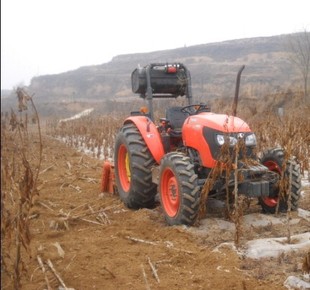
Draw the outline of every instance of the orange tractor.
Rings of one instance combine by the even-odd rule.
[[[181,63],[170,64],[154,63],[133,71],[131,77],[133,92],[138,94],[148,102],[148,112],[144,111],[133,112],[124,122],[116,137],[114,157],[115,181],[118,194],[127,207],[134,209],[155,207],[156,201],[156,195],[159,194],[159,199],[168,225],[176,225],[180,224],[191,225],[195,223],[198,215],[202,190],[210,178],[214,178],[214,169],[220,167],[216,179],[209,183],[208,198],[226,199],[228,193],[233,198],[237,192],[251,198],[257,198],[264,212],[274,213],[277,207],[280,211],[286,211],[290,200],[292,210],[297,209],[301,185],[301,178],[299,165],[294,159],[284,162],[284,155],[282,149],[278,148],[270,150],[262,155],[260,159],[255,155],[256,138],[247,123],[236,116],[236,111],[240,79],[243,67],[238,71],[235,98],[232,116],[212,113],[208,105],[193,103],[190,71]],[[184,95],[188,102],[187,106],[176,106],[166,108],[166,116],[156,125],[154,121],[153,98],[176,98]],[[220,157],[225,145],[231,160],[237,160],[233,171],[229,173]],[[280,194],[279,181],[281,175],[287,177],[291,177],[290,193]],[[241,141],[243,145],[243,151],[233,150]],[[237,169],[238,175],[237,180],[235,173]]]

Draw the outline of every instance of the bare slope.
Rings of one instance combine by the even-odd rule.
[[[296,78],[296,73],[293,69],[288,59],[288,54],[285,48],[285,36],[275,36],[271,37],[265,37],[235,40],[217,43],[205,44],[168,50],[158,51],[147,53],[132,54],[116,56],[110,62],[94,66],[82,67],[76,70],[54,75],[46,75],[33,78],[29,90],[36,93],[37,97],[46,100],[60,101],[104,99],[132,95],[130,84],[130,74],[138,64],[142,66],[152,62],[182,62],[191,70],[194,94],[214,96],[232,93],[236,74],[240,65],[245,64],[246,68],[243,79],[243,88],[253,95],[262,90],[273,90],[280,86],[285,88],[291,85]]]

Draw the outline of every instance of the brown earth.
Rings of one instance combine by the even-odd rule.
[[[64,283],[67,288],[82,289],[234,289],[287,289],[282,285],[289,275],[301,275],[305,252],[296,252],[292,254],[284,254],[276,258],[266,258],[255,260],[239,255],[230,247],[221,247],[219,252],[213,250],[223,242],[234,242],[234,230],[221,229],[216,223],[217,219],[225,221],[223,213],[208,208],[206,219],[201,221],[201,226],[190,229],[184,226],[168,226],[165,222],[159,205],[154,209],[130,210],[125,207],[116,195],[100,192],[100,182],[102,162],[82,154],[53,139],[45,137],[44,144],[43,160],[40,177],[39,195],[32,210],[31,231],[31,258],[25,258],[27,271],[22,280],[23,289],[48,289],[47,282],[54,289],[63,289]],[[287,227],[283,224],[269,224],[268,225],[247,227],[242,233],[241,244],[249,240],[266,237],[282,237],[287,235]],[[298,221],[292,228],[292,234],[303,233],[309,231],[309,224],[303,219],[297,217],[297,213],[292,214]],[[253,202],[244,214],[261,217],[260,208]],[[303,209],[310,209],[310,196],[308,188],[300,204]],[[2,274],[2,289],[13,289],[12,282],[7,275]],[[44,276],[37,257],[41,258],[46,271]],[[48,265],[49,260],[58,274],[58,280]],[[209,222],[207,230],[202,226]]]

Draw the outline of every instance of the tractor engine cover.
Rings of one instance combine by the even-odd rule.
[[[177,96],[182,96],[186,93],[187,81],[186,73],[184,69],[176,66],[169,66],[155,66],[150,69],[150,75],[152,91],[153,94],[171,94]],[[135,93],[144,95],[147,91],[147,72],[146,74],[147,67],[143,68],[138,68],[133,71],[131,75],[132,90],[134,94]]]

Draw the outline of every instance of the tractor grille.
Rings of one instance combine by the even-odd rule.
[[[223,134],[223,132],[219,131],[207,127],[203,127],[203,135],[206,141],[209,145],[209,146],[213,159],[218,160],[219,160],[222,154],[222,146],[218,145],[217,141],[216,140],[216,135],[219,134]],[[242,150],[240,150],[238,158],[239,160],[242,159],[248,158],[255,159],[255,156],[254,147],[246,147]],[[231,158],[234,158],[234,149],[235,148],[231,147],[229,149],[229,153]],[[238,133],[230,133],[229,136],[235,137],[237,138]],[[244,133],[244,137],[245,137],[249,134],[253,134],[251,133]]]

